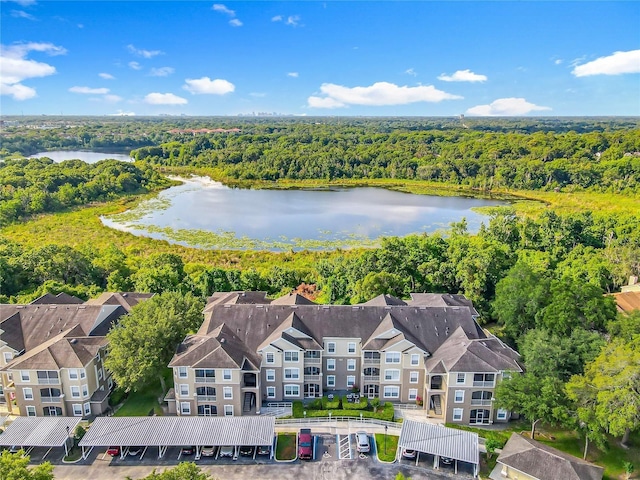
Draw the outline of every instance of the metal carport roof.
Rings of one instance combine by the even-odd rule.
[[[82,447],[133,446],[139,447],[152,446],[164,447],[175,446],[264,446],[273,444],[274,435],[275,417],[156,417],[97,417],[79,444]]]
[[[60,447],[65,446],[70,434],[74,432],[81,419],[74,417],[18,417],[12,423],[7,426],[5,431],[0,436],[0,446],[52,447]]]
[[[402,426],[398,447],[410,449],[420,452],[435,455],[441,457],[447,457],[476,465],[479,464],[478,434],[428,423],[405,420]]]

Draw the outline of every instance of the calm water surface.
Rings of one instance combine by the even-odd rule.
[[[110,153],[90,151],[50,151],[46,152],[40,152],[27,158],[35,158],[46,157],[50,158],[55,162],[61,162],[67,160],[79,159],[84,161],[87,163],[95,163],[102,160],[108,159],[112,159],[129,162],[133,160],[131,158],[128,154],[118,153]]]
[[[121,214],[102,218],[104,225],[133,233],[184,245],[203,248],[262,248],[272,250],[296,248],[309,248],[324,249],[369,244],[382,236],[404,236],[412,233],[431,232],[448,227],[450,223],[466,218],[470,231],[476,231],[487,217],[471,211],[473,207],[503,205],[507,202],[469,198],[414,195],[377,188],[351,188],[324,190],[255,190],[230,188],[206,178],[194,177],[182,180],[184,184],[162,191],[157,198],[143,202],[133,210]],[[235,244],[229,242],[230,237],[236,239]]]

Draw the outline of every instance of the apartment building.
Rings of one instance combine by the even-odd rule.
[[[360,305],[318,305],[295,293],[270,301],[264,292],[225,292],[212,295],[204,312],[204,322],[197,333],[186,338],[169,365],[174,371],[175,389],[166,398],[172,411],[180,415],[235,415],[259,413],[262,406],[270,402],[284,402],[319,397],[326,393],[342,394],[356,389],[366,397],[401,403],[422,403],[428,414],[448,421],[474,424],[508,420],[510,415],[493,409],[493,391],[503,375],[522,371],[517,353],[481,329],[476,321],[478,315],[471,303],[461,295],[413,294],[408,302],[384,294]]]

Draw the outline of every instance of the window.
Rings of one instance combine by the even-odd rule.
[[[27,416],[30,417],[35,417],[36,415],[36,410],[35,406],[27,406],[26,408]]]
[[[108,386],[109,390],[111,390],[113,386],[113,380],[110,376],[108,379]]]
[[[464,384],[465,382],[465,373],[457,373],[456,383],[459,384]]]
[[[224,369],[223,372],[223,380],[226,381],[231,381],[232,377],[231,370],[229,369]]]
[[[103,371],[101,367],[99,370],[98,368],[98,380],[101,380],[103,377]]]
[[[409,389],[408,394],[408,400],[412,400],[414,401],[417,399],[417,395],[418,389]]]
[[[72,407],[74,416],[82,416],[83,413],[81,404],[73,404]]]
[[[284,361],[287,362],[298,362],[299,360],[299,352],[297,351],[285,351],[284,354]]]
[[[85,415],[89,415],[91,413],[91,409],[90,404],[89,402],[85,402],[83,408],[84,406],[84,413]]]
[[[22,371],[20,372],[21,376],[21,381],[24,382],[30,382],[30,375],[28,371]]]
[[[416,384],[419,380],[419,372],[415,371],[411,371],[410,374],[410,383]]]
[[[463,415],[463,409],[461,408],[454,408],[453,411],[453,421],[462,421]]]
[[[463,403],[464,401],[464,390],[456,390],[455,392],[454,399],[454,403]]]
[[[352,354],[356,353],[356,343],[354,342],[349,342],[348,345],[348,353]]]
[[[400,379],[400,370],[394,369],[389,369],[385,370],[385,380],[390,381],[399,381]]]
[[[182,415],[190,415],[190,403],[188,402],[181,402],[180,407],[181,405],[181,410],[180,410]]]
[[[233,397],[233,391],[232,387],[224,387],[223,390],[223,395],[225,399],[232,399]]]
[[[411,354],[411,358],[410,363],[412,366],[416,366],[419,365],[419,354]]]
[[[79,369],[80,377],[82,379],[86,378],[86,373],[85,369]]]
[[[275,354],[272,352],[267,352],[266,355],[266,362],[267,364],[271,364],[275,363]]]
[[[328,375],[327,378],[327,387],[335,387],[335,375]]]
[[[76,369],[69,369],[68,371],[69,379],[72,380],[77,380],[78,378],[78,370]],[[81,407],[80,405],[77,406]]]
[[[489,374],[474,374],[473,380],[474,386],[492,386],[495,378],[495,374],[491,373]]]
[[[89,396],[88,385],[84,384],[82,386],[82,393],[83,397],[87,397]]]
[[[272,386],[270,386],[266,388],[267,394],[267,398],[271,398],[271,399],[275,398],[276,394],[276,387]]]
[[[285,385],[284,388],[284,396],[287,397],[299,397],[300,395],[300,389],[299,385]]]
[[[500,420],[506,420],[507,418],[507,410],[503,409],[498,409],[497,412],[497,419]]]
[[[187,367],[181,366],[182,367],[178,367],[178,374],[179,378],[187,378]]]
[[[348,359],[347,362],[347,370],[350,371],[355,371],[356,369],[356,359]]]
[[[269,370],[266,370],[266,380],[269,382],[274,382],[275,380],[275,370],[271,369],[267,369]]]
[[[13,358],[13,353],[11,352],[4,352],[4,360],[7,365]]]
[[[335,371],[336,367],[336,360],[334,359],[327,359],[327,370],[330,371]]]
[[[384,392],[383,394],[384,398],[399,398],[399,387],[397,386],[385,386],[384,388]]]
[[[195,379],[196,383],[215,383],[215,369],[195,369]]]
[[[299,369],[297,368],[285,368],[284,371],[284,378],[288,380],[298,380],[299,378]]]
[[[400,363],[400,352],[386,352],[385,355],[385,363]]]
[[[76,386],[71,386],[71,394],[72,398],[80,398],[80,387]]]
[[[225,405],[224,408],[224,412],[225,416],[233,416],[234,414],[234,410],[233,405]]]
[[[180,384],[179,388],[180,396],[188,396],[189,394],[189,385],[187,384]]]
[[[347,388],[352,388],[355,384],[355,376],[349,375],[351,376],[347,376]]]
[[[33,392],[32,388],[24,388],[23,391],[24,399],[27,400],[33,400]]]
[[[37,371],[38,384],[59,384],[59,378],[58,371]]]
[[[334,342],[328,342],[327,345],[327,352],[331,354],[334,354],[336,350],[336,343]]]

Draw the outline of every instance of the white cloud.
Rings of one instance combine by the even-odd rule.
[[[104,94],[103,100],[109,103],[117,103],[123,100],[123,98],[117,95],[109,94],[105,95]]]
[[[110,90],[107,88],[94,88],[82,86],[76,86],[69,88],[69,91],[73,93],[86,94],[96,94],[101,95],[108,94]]]
[[[417,72],[415,72],[414,68],[410,68],[403,72],[409,75],[416,76],[417,76]]]
[[[114,114],[110,114],[107,116],[134,116],[136,115],[135,112],[127,112],[120,110],[118,110],[118,112]]]
[[[283,16],[281,15],[277,15],[271,18],[272,23],[273,22],[279,22],[283,20]]]
[[[449,82],[483,82],[487,80],[487,76],[479,74],[473,72],[468,69],[463,70],[457,70],[454,74],[450,75],[442,74],[436,78],[440,79],[438,80]]]
[[[35,97],[37,93],[35,89],[24,85],[21,82],[30,78],[35,78],[48,76],[56,73],[56,69],[51,65],[26,58],[30,51],[43,52],[52,56],[61,55],[67,53],[64,48],[48,43],[41,43],[31,42],[6,46],[0,46],[0,71],[2,74],[0,77],[0,95],[7,95],[11,96],[16,100],[24,100]]]
[[[131,53],[135,55],[143,57],[149,59],[162,54],[165,52],[158,50],[152,50],[138,49],[133,44],[127,45],[127,50]]]
[[[485,116],[516,116],[525,115],[533,111],[547,111],[552,109],[549,107],[536,105],[528,102],[523,98],[515,98],[506,98],[498,99],[487,105],[479,105],[468,109],[466,113],[470,115]]]
[[[36,20],[36,18],[32,15],[24,11],[20,10],[12,10],[11,12],[11,16],[18,18],[24,18],[30,20]]]
[[[188,103],[188,100],[171,93],[154,93],[147,94],[144,99],[146,103],[156,105],[183,105]]]
[[[214,4],[212,7],[213,10],[222,13],[226,14],[230,16],[235,16],[235,11],[232,10],[227,7],[223,4]]]
[[[288,71],[287,76],[295,78],[298,78],[299,77],[299,73],[297,72],[289,72]]]
[[[418,86],[414,87],[400,86],[386,82],[377,82],[370,86],[349,88],[339,85],[327,83],[321,85],[320,90],[326,97],[312,96],[308,98],[308,105],[317,108],[335,108],[350,105],[385,106],[390,105],[399,105],[420,102],[438,102],[445,100],[462,99],[463,97],[439,90],[432,86]]]
[[[203,77],[199,79],[186,79],[183,88],[193,94],[205,94],[222,95],[233,92],[235,89],[235,85],[228,81],[223,79],[216,79],[212,80],[208,77]]]
[[[286,25],[292,26],[294,27],[301,26],[300,23],[301,17],[298,15],[291,15],[285,18],[284,16],[280,15],[276,15],[271,18],[272,23],[273,22],[282,22]]]
[[[136,70],[140,70],[143,68],[138,62],[132,61],[128,63],[128,66],[132,69]]]
[[[572,72],[574,76],[579,77],[597,75],[616,75],[628,73],[640,73],[640,50],[633,50],[624,52],[618,51],[608,56],[602,57],[582,65],[576,65]]]
[[[151,68],[150,73],[151,76],[164,77],[168,76],[175,72],[175,69],[171,67],[161,67],[159,68]]]
[[[116,78],[112,75],[108,73],[99,73],[98,75],[102,78],[108,80],[112,80]]]
[[[561,59],[555,59],[554,62],[555,65],[559,65],[563,63],[563,60]]]
[[[229,25],[233,26],[234,27],[239,27],[243,25],[242,21],[236,18],[233,19],[229,21]]]

